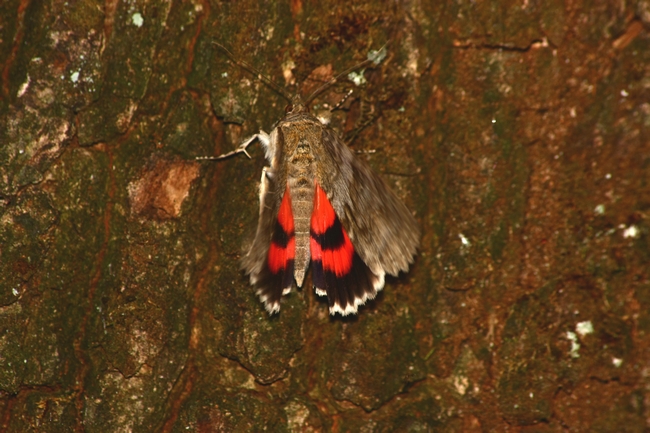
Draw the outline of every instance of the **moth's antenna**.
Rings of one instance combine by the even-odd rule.
[[[334,84],[338,82],[338,80],[356,70],[364,67],[372,63],[378,65],[386,56],[386,49],[388,42],[379,49],[379,50],[368,53],[367,59],[349,68],[336,76],[325,83],[315,91],[306,99],[305,104],[307,106],[319,95]]]
[[[217,46],[226,53],[230,61],[234,63],[254,76],[268,86],[277,93],[285,99],[291,104],[293,98],[283,89],[268,77],[264,75],[258,70],[254,67],[244,61],[237,59],[226,47],[215,41],[212,43]]]

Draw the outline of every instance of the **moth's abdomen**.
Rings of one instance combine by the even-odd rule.
[[[291,194],[292,209],[295,227],[295,245],[294,276],[298,287],[302,287],[305,275],[309,266],[310,258],[310,222],[313,206],[313,199],[314,193],[313,180],[304,177],[298,178],[290,178],[288,181],[288,187],[287,191]]]

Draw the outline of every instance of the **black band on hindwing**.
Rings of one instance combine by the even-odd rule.
[[[311,237],[318,242],[322,249],[323,250],[336,250],[344,245],[345,240],[343,228],[340,221],[338,217],[336,217],[334,222],[323,234],[319,235],[315,234],[312,229],[310,232]]]
[[[326,291],[330,308],[337,304],[343,311],[350,305],[355,305],[355,299],[375,298],[376,290],[374,286],[377,277],[373,274],[367,266],[355,252],[353,256],[353,264],[350,272],[343,276],[337,277],[335,273],[323,269],[322,261],[316,261],[312,262],[312,277],[314,286],[319,289]]]
[[[272,239],[271,241],[278,246],[282,248],[286,248],[290,240],[294,237],[294,233],[287,233],[278,221],[276,221],[273,233]]]

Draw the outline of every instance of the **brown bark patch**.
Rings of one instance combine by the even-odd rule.
[[[149,219],[163,220],[178,217],[181,211],[182,203],[188,195],[191,183],[199,175],[199,167],[197,163],[178,160],[166,160],[154,157],[137,180],[130,183],[128,187],[129,198],[132,214]]]

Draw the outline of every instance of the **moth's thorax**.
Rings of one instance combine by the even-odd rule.
[[[317,120],[307,113],[302,113],[306,116],[295,120],[284,121],[277,127],[281,130],[282,144],[282,153],[285,161],[289,166],[289,170],[293,167],[298,170],[305,170],[311,168],[314,162],[314,151],[313,146],[317,146],[321,142],[322,126]]]

